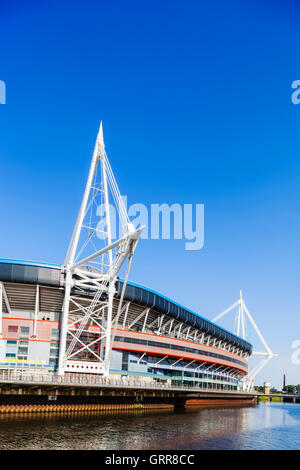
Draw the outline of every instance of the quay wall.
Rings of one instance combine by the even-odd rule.
[[[0,414],[13,413],[30,413],[84,411],[101,411],[105,412],[145,410],[174,410],[206,405],[249,405],[257,403],[257,397],[248,393],[226,394],[219,392],[200,392],[189,390],[177,390],[167,389],[157,390],[133,388],[131,389],[95,387],[93,388],[72,386],[68,387],[53,386],[44,384],[1,383],[0,388]]]

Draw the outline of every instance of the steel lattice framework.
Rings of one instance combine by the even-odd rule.
[[[105,150],[102,126],[101,122],[95,146],[86,187],[63,268],[65,279],[65,290],[62,314],[58,370],[58,375],[63,375],[65,371],[74,371],[74,367],[80,367],[79,372],[92,372],[108,376],[109,370],[111,349],[113,340],[112,319],[113,298],[115,293],[116,277],[125,261],[127,261],[127,267],[117,314],[118,318],[122,309],[122,303],[132,259],[142,228],[135,229],[130,222]],[[113,206],[119,215],[120,227],[120,235],[118,240],[112,242],[111,212]],[[90,301],[84,305],[80,302],[80,294],[86,293],[87,289],[90,294]],[[87,333],[87,325],[96,326],[98,333],[93,335]],[[78,360],[78,355],[86,353],[87,360]],[[79,321],[77,313],[82,313]]]
[[[235,320],[235,324],[236,334],[246,340],[246,317],[248,318],[254,329],[257,335],[261,341],[266,351],[253,351],[253,355],[257,356],[262,358],[260,362],[249,372],[247,376],[243,378],[243,388],[245,391],[249,391],[253,388],[254,384],[254,379],[258,374],[265,366],[269,361],[269,360],[278,355],[273,353],[262,334],[252,316],[246,306],[242,296],[242,291],[240,291],[240,296],[238,300],[224,311],[215,317],[211,321],[216,322],[230,312],[237,308],[237,314]]]

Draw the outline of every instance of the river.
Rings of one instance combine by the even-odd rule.
[[[153,450],[236,449],[300,449],[300,404],[286,403],[262,403],[254,406],[232,407],[204,407],[188,411],[177,412],[143,413],[139,412],[108,415],[97,413],[90,413],[63,415],[0,415],[0,449],[21,450],[55,449],[60,450],[95,450],[99,449],[112,450],[149,449]]]

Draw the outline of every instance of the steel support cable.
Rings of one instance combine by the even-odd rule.
[[[104,156],[105,164],[107,169],[107,173],[109,177],[112,188],[113,191],[117,200],[120,200],[119,205],[122,212],[123,216],[126,220],[128,216],[125,207],[121,198],[120,192],[113,173],[110,163],[106,154],[106,152]]]
[[[122,199],[120,193],[118,186],[115,179],[114,174],[110,165],[110,163],[107,157],[106,152],[104,152],[104,156],[106,168],[114,200],[116,205],[119,209],[120,210],[118,210],[122,219],[123,224],[126,228],[129,222],[129,218]]]
[[[120,218],[123,230],[127,228],[128,226],[129,220],[125,211],[124,205],[122,199],[120,195],[115,195],[113,192],[113,197],[115,204],[118,209],[118,211]],[[108,177],[109,181],[110,183],[110,179]]]
[[[96,230],[96,227],[93,231],[89,230],[89,233],[87,238],[83,244],[82,245],[76,256],[75,261],[76,262],[81,254],[84,250],[88,244],[91,240],[91,238],[94,234]],[[95,196],[93,195],[88,204],[84,215],[84,219],[86,217],[89,211],[90,211],[90,227],[91,225],[92,213],[92,209],[91,207],[93,203],[94,201],[95,203]]]

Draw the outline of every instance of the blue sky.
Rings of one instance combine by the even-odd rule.
[[[99,121],[103,120],[107,151],[122,193],[127,194],[129,203],[205,203],[205,247],[199,251],[184,251],[184,241],[142,241],[137,250],[130,279],[159,291],[210,319],[236,300],[242,288],[246,303],[273,350],[279,354],[258,377],[258,383],[267,380],[280,387],[284,371],[289,383],[300,383],[300,366],[291,363],[291,341],[300,339],[299,260],[300,158],[300,107],[291,103],[291,83],[300,77],[298,7],[296,2],[220,1],[211,2],[191,1],[110,1],[55,1],[44,3],[31,0],[1,3],[0,50],[0,77],[7,85],[7,105],[0,105],[0,185],[1,211],[0,256],[57,263],[63,262],[83,191]],[[233,328],[232,317],[222,325]]]

